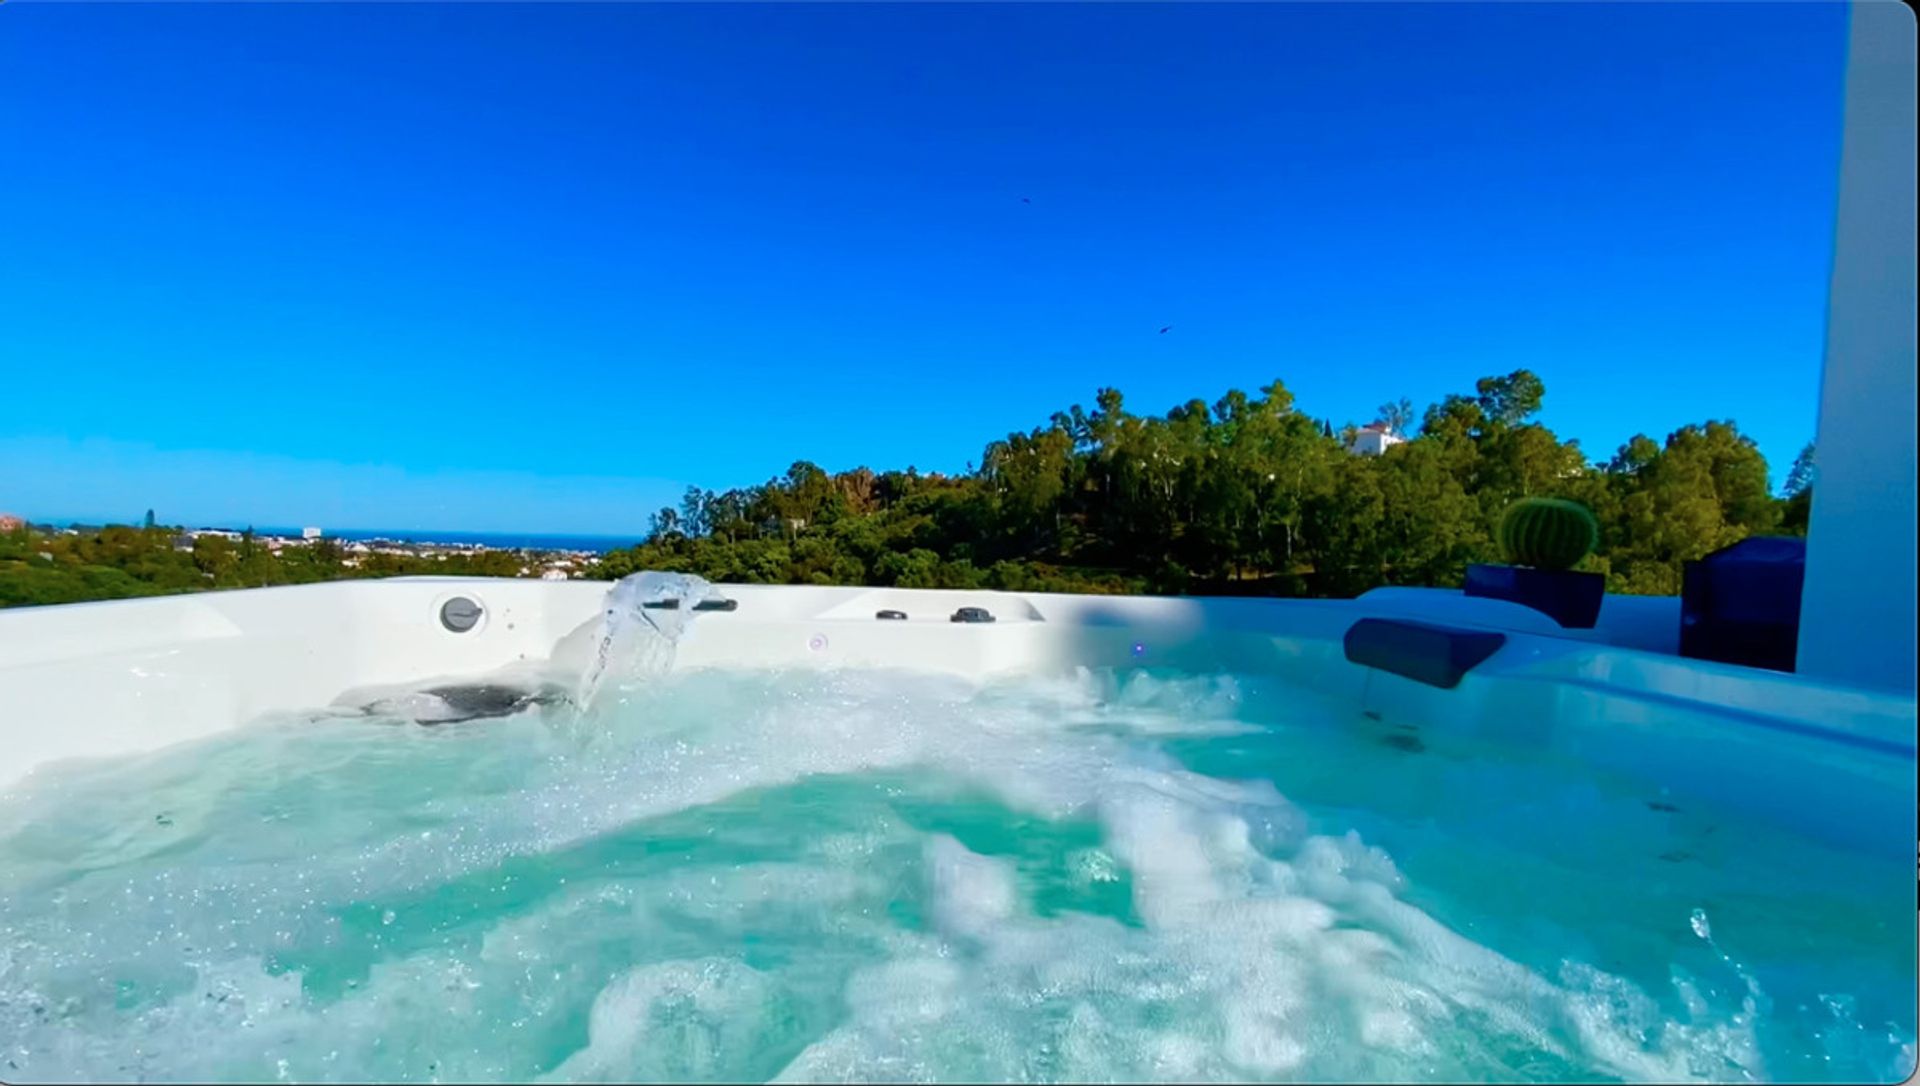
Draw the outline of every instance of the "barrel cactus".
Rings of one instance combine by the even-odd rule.
[[[1598,541],[1598,526],[1592,514],[1583,504],[1567,500],[1542,498],[1526,498],[1514,503],[1505,513],[1498,532],[1500,547],[1511,563],[1546,570],[1570,570],[1594,549]]]

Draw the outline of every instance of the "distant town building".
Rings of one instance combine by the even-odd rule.
[[[0,513],[0,532],[10,532],[22,530],[26,527],[26,521],[22,517],[8,513]]]
[[[1405,439],[1393,433],[1390,427],[1385,422],[1373,422],[1355,431],[1347,446],[1347,451],[1355,455],[1372,456],[1382,455],[1390,446],[1403,442]]]
[[[321,528],[309,526],[302,529],[301,534],[301,539],[310,541],[318,539],[322,537],[323,533]]]
[[[550,581],[568,580],[568,574],[566,570],[558,568],[549,568],[541,573],[540,579]]]

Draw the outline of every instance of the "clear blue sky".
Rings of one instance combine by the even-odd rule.
[[[1304,409],[1342,423],[1402,395],[1421,405],[1521,365],[1547,381],[1546,422],[1602,459],[1631,434],[1730,417],[1760,441],[1779,478],[1815,422],[1839,135],[1846,13],[1839,4],[1255,5],[51,5],[11,2],[0,12],[0,505],[35,517],[134,518],[408,528],[632,532],[688,483],[717,488],[763,481],[794,461],[958,471],[990,441],[1115,384],[1141,412],[1283,377]]]

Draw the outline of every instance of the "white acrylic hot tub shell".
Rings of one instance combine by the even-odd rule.
[[[1155,666],[1277,675],[1389,720],[1549,746],[1679,795],[1705,796],[1857,846],[1900,850],[1914,839],[1915,702],[1909,697],[1814,683],[1786,675],[1688,660],[1629,646],[1663,649],[1676,623],[1673,601],[1610,599],[1597,630],[1571,635],[1535,612],[1508,603],[1428,590],[1382,590],[1351,601],[1147,598],[890,589],[727,585],[738,610],[698,615],[677,653],[676,667],[895,667],[976,677],[1088,667]],[[401,578],[0,611],[0,790],[44,764],[68,758],[138,753],[242,726],[266,713],[321,708],[351,689],[482,675],[512,665],[590,652],[608,583],[452,578]],[[1410,618],[1504,631],[1510,641],[1451,691],[1348,663],[1340,638],[1365,616]],[[486,614],[475,629],[454,634],[439,622],[440,604],[457,595],[480,601]],[[993,624],[956,624],[947,617],[961,606],[984,606],[998,618]],[[906,611],[908,621],[876,621],[880,608]]]

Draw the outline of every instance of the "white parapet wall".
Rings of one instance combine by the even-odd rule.
[[[1916,53],[1914,12],[1893,0],[1852,3],[1845,118],[1825,361],[1816,438],[1817,479],[1813,492],[1797,664],[1800,674],[1913,694],[1916,687]]]
[[[856,588],[727,585],[735,610],[695,614],[674,660],[674,668],[893,668],[977,679],[1091,668],[1141,668],[1267,676],[1352,708],[1353,717],[1470,732],[1511,745],[1558,752],[1678,795],[1699,796],[1897,857],[1915,837],[1915,700],[1752,669],[1680,658],[1658,650],[1677,614],[1673,601],[1610,601],[1598,629],[1574,633],[1519,605],[1435,591],[1387,590],[1353,600],[1190,599]],[[204,738],[272,714],[314,712],[353,702],[355,691],[536,673],[578,675],[600,640],[610,584],[474,578],[401,578],[0,611],[0,791],[41,766],[73,758],[130,755]],[[1506,644],[1449,690],[1349,661],[1342,640],[1357,621],[1373,616],[1503,633]],[[456,598],[478,604],[478,618],[459,632],[442,623],[443,606]],[[959,607],[985,607],[996,621],[977,625],[950,621]],[[878,619],[881,610],[905,612],[906,620]]]

